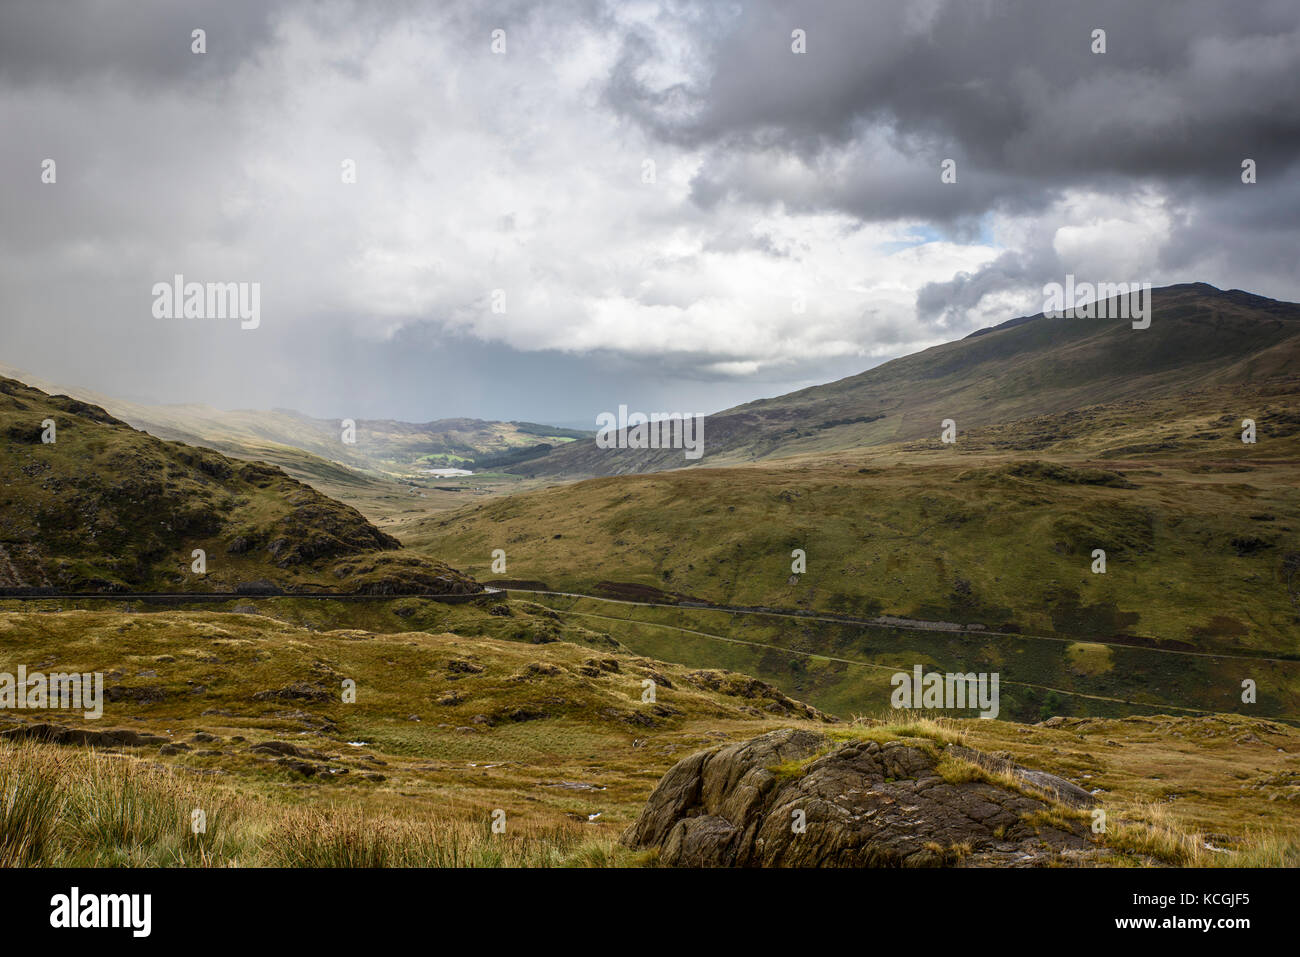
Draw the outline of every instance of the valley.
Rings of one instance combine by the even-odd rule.
[[[526,423],[467,439],[478,426],[445,426],[491,467],[453,478],[419,473],[468,460],[427,450],[431,434],[400,423],[357,423],[377,444],[335,448],[323,421],[284,413],[170,413],[104,399],[111,409],[1,378],[0,587],[39,593],[0,601],[0,670],[101,672],[107,679],[105,719],[93,723],[59,710],[8,712],[0,729],[0,765],[41,784],[30,800],[78,819],[127,787],[153,810],[125,831],[88,845],[52,818],[40,849],[19,842],[0,807],[0,860],[33,863],[299,865],[656,865],[662,850],[621,841],[661,777],[689,754],[791,731],[842,747],[889,746],[938,765],[952,787],[1021,787],[977,768],[1010,760],[1081,786],[1122,823],[1084,847],[1087,862],[1144,866],[1295,863],[1294,804],[1300,797],[1300,419],[1296,306],[1193,285],[1156,291],[1142,355],[1115,329],[1084,320],[1021,319],[843,381],[708,417],[702,465],[668,468],[661,449],[599,448],[591,436],[542,435]],[[937,717],[891,708],[891,677],[915,669],[1000,676],[997,720],[968,709]],[[225,829],[196,842],[171,817],[198,794]],[[1032,827],[1057,836],[1077,828],[1080,812],[1050,803]],[[509,462],[548,437],[566,447]],[[957,419],[957,442],[941,441],[944,418]],[[60,786],[73,768],[86,785]]]

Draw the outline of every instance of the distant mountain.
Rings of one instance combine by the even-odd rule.
[[[423,423],[361,419],[355,421],[354,442],[345,441],[342,420],[314,418],[289,409],[224,411],[201,405],[149,405],[51,383],[11,367],[0,366],[0,373],[50,391],[65,391],[73,397],[102,407],[117,418],[161,438],[210,447],[232,456],[272,461],[303,481],[329,480],[336,484],[356,484],[361,478],[347,470],[385,478],[409,478],[435,468],[495,469],[541,456],[566,443],[593,435],[582,431],[522,421],[502,422],[468,418],[450,418]]]
[[[703,457],[691,463],[680,450],[599,449],[593,440],[580,441],[510,470],[522,475],[572,477],[628,474],[702,465],[717,466],[809,453],[822,453],[901,443],[938,442],[942,419],[953,419],[960,433],[1043,415],[1058,415],[1098,404],[1166,398],[1275,381],[1300,381],[1300,305],[1198,283],[1166,287],[1152,291],[1153,313],[1150,328],[1136,329],[1121,319],[1021,317],[834,382],[743,405],[706,417]],[[1013,430],[1008,430],[1004,447],[1014,447]]]
[[[481,590],[477,583],[437,562],[401,552],[398,540],[380,531],[353,508],[325,496],[268,464],[233,460],[211,450],[163,440],[136,430],[101,408],[69,397],[48,394],[10,378],[0,378],[0,588],[119,592],[159,590],[221,591],[267,583],[286,589],[387,593],[438,591],[462,593]],[[195,549],[204,552],[204,573],[193,570]]]
[[[507,548],[510,577],[554,590],[623,599],[827,612],[871,620],[902,619],[1136,647],[1300,655],[1300,306],[1195,284],[1156,290],[1150,328],[1134,330],[1128,321],[1027,317],[890,363],[856,376],[708,417],[703,468],[682,468],[681,452],[601,451],[585,441],[525,467],[567,476],[597,470],[631,472],[539,487],[429,516],[402,529],[408,547],[451,561],[488,581],[493,548]],[[1201,679],[1162,653],[1139,667],[1131,661],[1114,670],[1142,676],[1116,697],[1144,694],[1163,681],[1168,701],[1185,700]],[[800,650],[851,657],[839,642],[851,640],[778,621],[765,634],[751,621],[745,639],[788,641]],[[1050,652],[1031,680],[1046,687],[1065,688],[1088,669]],[[736,668],[768,679],[789,670],[789,659],[776,654],[738,664]],[[655,657],[686,661],[695,636],[650,649]],[[1300,683],[1286,678],[1288,700],[1274,714],[1300,714]],[[888,647],[877,634],[860,653],[874,661]],[[956,443],[941,441],[942,420],[956,420]],[[673,618],[679,627],[708,631],[709,625]],[[1230,687],[1216,674],[1204,687]],[[793,693],[823,701],[796,683]]]

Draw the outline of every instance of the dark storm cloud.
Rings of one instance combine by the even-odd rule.
[[[272,22],[277,6],[260,0],[215,0],[179,4],[170,0],[137,0],[111,4],[96,0],[8,0],[0,6],[0,83],[22,87],[43,84],[69,86],[88,81],[151,85],[201,82],[233,72],[243,60],[257,56],[273,39]],[[193,29],[205,29],[208,54],[197,62],[191,50]]]
[[[643,34],[629,38],[608,90],[612,103],[662,136],[695,145],[721,144],[758,150],[785,149],[809,158],[856,140],[864,125],[881,124],[896,131],[906,151],[954,155],[980,169],[1046,181],[1109,173],[1137,176],[1191,176],[1217,181],[1247,154],[1278,169],[1294,161],[1300,146],[1300,7],[1290,2],[1226,4],[1212,0],[1189,0],[1174,5],[1112,0],[1083,5],[1039,1],[880,3],[745,3],[733,22],[721,11],[699,29],[700,79],[656,91],[638,79],[638,70],[657,53]],[[1090,52],[1092,29],[1107,30],[1107,53]],[[807,33],[807,54],[790,53],[792,29]]]
[[[962,320],[968,310],[974,309],[985,297],[1006,289],[1019,288],[1039,282],[1042,276],[1054,274],[1057,261],[1051,252],[1008,250],[990,264],[973,273],[960,273],[951,280],[926,284],[917,294],[917,316],[924,321],[937,323],[941,328],[960,329]]]
[[[1158,184],[1189,207],[1161,260],[1171,268],[1192,264],[1208,247],[1223,241],[1222,270],[1256,277],[1295,254],[1300,240],[1295,213],[1300,157],[1300,5],[1289,2],[1229,4],[1200,0],[1171,5],[1114,0],[1086,5],[1010,0],[999,2],[746,4],[733,22],[720,11],[703,37],[696,79],[656,91],[637,78],[655,53],[643,35],[629,39],[607,93],[616,108],[666,139],[716,151],[694,179],[692,197],[704,209],[743,199],[798,211],[837,210],[865,220],[924,218],[960,241],[988,211],[1028,213],[1047,207],[1070,188],[1122,192],[1137,183]],[[1038,248],[1009,250],[984,268],[925,286],[917,297],[917,317],[951,326],[988,294],[1040,284],[1070,267],[1054,254],[1048,232]],[[1243,192],[1239,168],[1248,156],[1269,176],[1267,187]],[[808,171],[794,182],[774,180],[766,170],[792,156]],[[957,163],[958,187],[941,187],[936,171],[946,157]],[[789,49],[794,28],[806,31],[807,53],[795,56]],[[1093,29],[1106,30],[1106,53],[1091,52]]]
[[[1267,279],[1300,249],[1296,212],[1300,170],[1300,6],[1290,2],[1142,4],[1121,0],[1083,5],[1010,0],[1002,2],[747,4],[733,22],[720,13],[700,44],[701,65],[694,80],[655,90],[637,77],[655,55],[645,36],[629,40],[607,93],[615,107],[667,140],[715,151],[693,181],[693,199],[705,209],[741,199],[798,210],[837,210],[868,221],[913,217],[928,220],[952,237],[968,239],[974,221],[988,211],[1027,213],[1048,207],[1070,188],[1120,194],[1142,183],[1165,189],[1183,207],[1160,263],[1172,269],[1193,265],[1218,244],[1222,277],[1249,276],[1286,295],[1285,285]],[[981,269],[927,285],[917,297],[918,317],[952,322],[988,294],[1044,282],[1070,266],[1052,251],[1050,231],[1036,248],[1009,250]],[[937,165],[949,156],[957,162],[959,188],[940,188]],[[768,169],[793,156],[808,175],[774,180]],[[1240,163],[1249,156],[1260,166],[1260,185],[1242,189]],[[791,30],[806,31],[807,54],[790,53]],[[1107,52],[1095,55],[1090,48],[1094,28],[1106,29]]]
[[[1203,199],[1188,211],[1161,251],[1160,264],[1169,270],[1185,270],[1205,257],[1207,250],[1212,251],[1219,270],[1219,282],[1282,298],[1296,298],[1279,280],[1294,275],[1300,266],[1300,179],[1294,175],[1263,190],[1244,186]]]

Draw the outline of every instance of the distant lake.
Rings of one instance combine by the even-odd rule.
[[[426,473],[438,477],[456,477],[473,475],[473,471],[454,468],[440,468],[438,469],[428,469],[422,470]]]

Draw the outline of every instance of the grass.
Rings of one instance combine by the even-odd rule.
[[[493,549],[505,549],[511,578],[543,581],[556,590],[612,595],[611,582],[639,588],[651,600],[683,595],[718,604],[802,609],[871,618],[880,614],[979,625],[989,630],[1047,634],[1078,641],[1119,640],[1171,648],[1300,656],[1299,605],[1286,580],[1287,556],[1300,551],[1299,531],[1286,517],[1300,514],[1300,474],[1291,461],[1253,463],[1242,473],[1202,472],[1197,458],[1113,465],[1133,487],[1055,481],[1050,474],[1006,472],[1020,458],[992,452],[887,456],[877,468],[874,454],[860,453],[726,469],[705,469],[591,480],[495,499],[392,528],[415,550],[447,561],[488,582]],[[807,573],[793,575],[791,553],[798,547],[807,553]],[[1106,574],[1091,572],[1095,547],[1107,551]],[[1069,463],[1084,469],[1093,463],[1076,457]]]
[[[1129,816],[1122,818],[1108,817],[1103,842],[1114,850],[1140,859],[1153,858],[1176,866],[1191,867],[1221,866],[1227,863],[1207,850],[1205,836],[1179,825],[1162,805],[1145,805],[1130,809]],[[1248,853],[1254,853],[1254,848],[1249,848]]]
[[[734,685],[680,666],[568,641],[530,642],[527,629],[554,623],[516,608],[506,617],[456,606],[447,611],[461,634],[409,631],[385,634],[351,628],[321,631],[260,615],[168,610],[148,614],[101,611],[0,612],[0,671],[35,668],[104,672],[109,696],[102,722],[82,722],[76,713],[30,711],[5,713],[5,717],[98,729],[125,727],[163,737],[181,752],[163,755],[157,745],[121,752],[268,802],[312,808],[354,804],[379,817],[436,809],[453,818],[481,824],[499,807],[508,813],[511,832],[572,826],[601,844],[632,822],[656,781],[678,759],[723,740],[743,739],[790,724],[823,727],[798,713],[766,710],[775,700],[750,679]],[[270,741],[304,750],[305,759],[258,749]],[[356,680],[356,703],[341,701],[342,679]],[[656,703],[641,701],[646,677],[657,682]],[[517,635],[493,638],[487,628]]]
[[[963,744],[968,736],[959,723],[950,719],[928,717],[912,712],[900,712],[885,719],[857,717],[848,726],[834,726],[823,731],[827,743],[821,750],[805,758],[792,760],[767,768],[780,781],[796,780],[804,775],[813,763],[841,744],[852,742],[875,741],[878,745],[900,740],[935,751],[934,745]],[[944,755],[940,755],[942,768]]]
[[[594,839],[576,826],[525,827],[514,833],[507,822],[505,832],[494,833],[489,823],[442,818],[407,820],[391,818],[371,819],[356,807],[324,811],[316,809],[293,810],[274,819],[262,849],[263,860],[275,867],[475,867],[479,868],[520,867],[612,866],[635,859],[633,854],[615,843],[611,836]]]
[[[1055,715],[1122,717],[1137,714],[1216,712],[1293,719],[1300,718],[1300,661],[1255,659],[1234,660],[1128,645],[1084,645],[1098,650],[1081,657],[1072,640],[1039,636],[917,630],[743,614],[678,607],[641,607],[596,600],[549,597],[537,601],[561,612],[564,621],[598,630],[638,653],[700,667],[721,666],[768,680],[790,695],[837,714],[878,713],[889,707],[892,675],[918,665],[941,672],[997,672],[1000,676],[1000,718],[1031,722]],[[1248,673],[1260,688],[1258,701],[1249,706],[1241,701],[1241,678]]]
[[[0,746],[0,867],[120,867],[223,866],[346,868],[379,867],[507,867],[608,866],[636,864],[641,858],[617,845],[612,836],[595,837],[575,826],[506,825],[504,833],[494,833],[489,823],[448,816],[367,814],[357,806],[300,807],[232,794],[218,786],[191,779],[183,771],[159,768],[131,758],[38,745]],[[204,828],[196,832],[194,810],[205,811]]]
[[[658,779],[675,761],[700,749],[779,727],[808,727],[828,736],[827,747],[849,740],[906,741],[938,750],[941,774],[953,784],[977,779],[1041,798],[1019,780],[951,756],[946,745],[974,747],[1100,790],[1110,829],[1100,840],[1119,854],[1115,862],[1144,866],[1154,860],[1198,866],[1286,866],[1295,862],[1300,841],[1288,797],[1300,790],[1292,765],[1300,734],[1281,725],[1235,717],[1078,720],[1051,728],[900,712],[833,725],[749,714],[747,698],[695,685],[687,668],[611,653],[620,670],[585,674],[593,649],[561,642],[542,646],[456,635],[313,633],[257,616],[168,613],[146,616],[65,612],[0,617],[0,668],[56,650],[59,667],[97,669],[118,661],[116,685],[161,687],[167,694],[157,702],[111,701],[103,726],[132,726],[183,744],[199,729],[215,737],[216,756],[132,748],[96,752],[58,745],[0,742],[0,866],[638,866],[655,862],[622,849],[616,838],[638,813]],[[362,694],[351,710],[335,702],[256,702],[251,693],[273,677],[282,681],[322,665],[357,676]],[[272,740],[312,752],[309,764],[350,773],[302,775],[251,749]],[[661,675],[659,702],[672,710],[628,723],[644,668]],[[559,712],[527,721],[475,725],[471,715],[568,701]],[[424,708],[424,721],[406,720],[412,700],[437,698],[449,689],[465,697],[459,705]],[[815,757],[771,769],[787,780],[802,774]],[[1054,806],[1037,825],[1061,827],[1072,812]],[[190,826],[195,808],[206,812],[206,832],[195,836]],[[496,809],[507,812],[506,834],[491,832]],[[451,660],[475,663],[483,672],[447,671]],[[66,714],[33,712],[27,719],[70,722]]]
[[[20,867],[39,866],[205,866],[224,856],[230,838],[225,823],[236,803],[229,795],[204,781],[185,780],[182,774],[133,760],[28,743],[0,745],[0,866]],[[206,813],[206,834],[194,834],[192,814],[198,808]]]
[[[0,767],[0,867],[26,867],[35,866],[55,856],[57,825],[63,805],[62,794],[65,781],[71,776],[68,765],[73,761],[69,755],[33,748],[15,752],[11,749],[5,749],[7,759]]]
[[[1267,867],[1280,867],[1293,868],[1300,867],[1300,840],[1295,835],[1276,831],[1264,831],[1250,835],[1244,848],[1237,852],[1224,855],[1212,863],[1222,866],[1254,868]]]
[[[834,739],[874,740],[880,743],[908,738],[928,739],[941,745],[953,744],[966,745],[969,736],[966,725],[960,721],[944,717],[933,717],[918,711],[900,710],[890,712],[883,717],[855,716],[850,727],[832,729],[828,734]]]
[[[0,587],[51,588],[61,592],[232,591],[239,585],[258,581],[346,592],[377,589],[386,593],[473,590],[473,584],[442,563],[396,552],[401,543],[372,525],[355,508],[330,499],[269,464],[231,460],[215,451],[160,439],[135,430],[100,409],[64,396],[51,396],[11,379],[0,378],[0,466],[5,474],[24,477],[0,487]],[[192,561],[196,549],[204,554],[206,568],[196,571]],[[44,442],[46,421],[55,422],[54,442]]]
[[[1286,860],[1300,842],[1300,831],[1292,809],[1300,783],[1294,769],[1294,755],[1300,751],[1300,734],[1288,726],[1236,716],[1218,715],[1203,718],[1154,716],[1119,719],[1075,719],[1053,728],[1020,726],[999,721],[966,721],[968,747],[1007,755],[1017,763],[1059,775],[1095,792],[1107,814],[1107,845],[1136,854],[1160,851],[1158,858],[1185,860],[1193,865],[1222,866],[1249,861]],[[1224,850],[1208,851],[1207,843]]]

